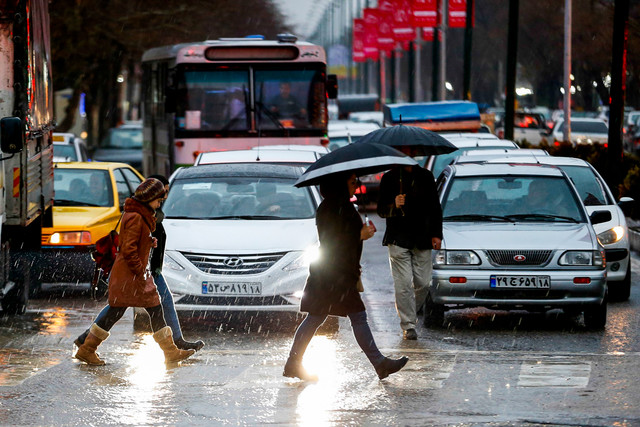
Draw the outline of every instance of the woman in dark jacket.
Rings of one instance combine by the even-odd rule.
[[[303,355],[312,337],[328,315],[349,316],[357,342],[375,368],[380,380],[399,370],[409,361],[406,357],[391,359],[382,355],[376,345],[367,321],[366,312],[358,288],[360,277],[360,259],[362,251],[362,241],[371,238],[376,230],[372,225],[364,225],[350,199],[354,195],[357,184],[356,176],[342,174],[325,180],[319,187],[324,199],[316,212],[316,222],[320,243],[320,260],[310,266],[310,274],[305,287],[300,309],[308,314],[296,331],[289,357],[285,365],[283,375],[287,377],[295,377],[305,380],[317,380],[316,376],[308,374],[302,366]]]
[[[126,199],[120,233],[120,247],[109,278],[109,307],[105,315],[92,324],[84,341],[79,347],[75,357],[91,365],[105,365],[104,361],[99,358],[96,352],[98,346],[110,335],[109,331],[123,315],[128,307],[144,307],[149,314],[154,337],[164,352],[166,362],[177,362],[185,359],[194,354],[196,350],[179,350],[173,341],[171,328],[166,325],[157,289],[147,265],[152,247],[157,246],[157,239],[151,236],[156,227],[155,210],[159,208],[165,193],[164,184],[157,179],[149,178],[139,185],[133,197]]]

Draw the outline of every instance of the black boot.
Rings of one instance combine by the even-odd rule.
[[[78,348],[83,345],[86,338],[90,332],[90,331],[88,328],[87,330],[77,337],[74,343]]]
[[[293,378],[298,378],[304,381],[309,381],[313,382],[318,381],[318,375],[309,374],[302,365],[301,361],[293,358],[289,357],[285,365],[284,369],[283,376]]]
[[[203,341],[199,340],[194,342],[186,341],[181,337],[179,338],[174,338],[174,342],[178,349],[185,350],[193,350],[198,351],[202,348],[203,348],[205,344]]]
[[[392,359],[385,356],[384,360],[374,367],[376,371],[380,380],[381,380],[396,372],[400,370],[405,366],[409,359],[405,355],[399,359]]]

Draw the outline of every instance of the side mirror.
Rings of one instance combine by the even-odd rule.
[[[623,197],[619,200],[618,205],[625,215],[628,216],[630,212],[633,207],[634,202],[635,202],[633,198],[627,197]]]
[[[327,77],[326,85],[326,89],[327,95],[329,99],[335,99],[337,98],[338,90],[338,82],[337,75],[333,74],[329,74]]]
[[[611,220],[612,218],[611,213],[608,211],[595,211],[591,213],[590,218],[592,224],[597,224],[606,222]]]
[[[3,153],[10,154],[18,153],[23,150],[25,137],[24,127],[21,119],[17,117],[6,117],[1,119],[0,120],[0,148]]]

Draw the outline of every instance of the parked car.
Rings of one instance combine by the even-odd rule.
[[[625,217],[624,210],[631,207],[634,202],[632,198],[624,197],[617,203],[603,177],[587,162],[581,159],[566,157],[547,156],[531,159],[531,163],[555,166],[563,170],[569,177],[577,189],[580,197],[584,204],[588,213],[605,210],[611,213],[611,220],[593,225],[598,238],[605,250],[607,265],[607,280],[610,299],[620,301],[629,299],[631,286],[631,269],[629,232]],[[502,162],[498,159],[489,160],[490,163]],[[518,162],[529,162],[524,158],[519,158]]]
[[[98,148],[93,154],[93,160],[99,161],[127,163],[142,173],[142,147],[143,143],[142,122],[130,122],[109,130],[106,136],[101,142]]]
[[[596,211],[589,216],[571,180],[561,169],[549,165],[487,164],[450,165],[444,170],[437,183],[443,211],[443,236],[442,249],[434,253],[433,280],[429,288],[425,309],[425,325],[442,325],[446,309],[483,306],[492,309],[544,311],[554,309],[563,309],[572,316],[583,312],[586,327],[596,329],[605,327],[607,308],[606,268],[604,249],[598,240],[592,225],[610,220],[611,214],[607,211]]]
[[[416,159],[419,163],[431,171],[436,179],[447,165],[451,163],[457,157],[470,150],[485,150],[501,148],[518,149],[519,147],[514,141],[502,140],[493,134],[481,133],[444,133],[443,136],[459,149],[447,154],[435,155]]]
[[[335,121],[329,121],[328,127],[329,149],[331,151],[356,141],[361,137],[380,128],[378,124],[364,122],[364,123],[347,120],[339,120]]]
[[[297,188],[292,185],[303,172],[302,167],[257,163],[203,165],[182,168],[174,175],[168,197],[163,207],[165,214],[164,227],[168,233],[163,272],[175,299],[176,310],[186,311],[297,312],[308,273],[309,263],[318,252],[318,239],[315,223],[315,211],[321,199],[316,187]]]
[[[85,141],[72,133],[53,133],[54,162],[78,162],[76,161],[84,162],[88,161],[88,153]]]
[[[42,249],[39,261],[32,266],[37,272],[38,282],[33,293],[52,287],[55,282],[66,283],[73,287],[80,283],[90,282],[93,271],[94,263],[89,255],[97,240],[105,236],[114,229],[121,215],[125,199],[131,195],[144,178],[131,166],[120,163],[94,162],[56,163],[54,169],[54,182],[55,198],[53,210],[53,227],[42,227]]]
[[[520,142],[525,141],[536,147],[544,140],[548,139],[548,128],[544,116],[538,113],[522,112],[516,112],[514,119],[513,139]],[[504,126],[496,128],[495,133],[500,139],[504,138]]]
[[[522,162],[523,160],[528,161],[528,159],[536,159],[541,156],[547,157],[550,154],[546,151],[541,149],[523,149],[505,148],[503,149],[468,150],[466,150],[453,160],[452,164],[477,163],[483,163],[495,159],[509,159],[512,161]]]
[[[378,94],[342,94],[337,97],[338,115],[338,119],[347,119],[350,113],[364,111],[380,111],[380,102]]]
[[[361,111],[357,112],[353,112],[348,115],[348,119],[355,122],[364,123],[374,123],[381,127],[383,126],[384,118],[384,113],[381,111]]]
[[[256,162],[265,163],[271,163],[295,165],[307,167],[320,158],[323,153],[319,150],[275,149],[266,149],[262,149],[236,150],[200,153],[194,163],[195,166],[209,164],[232,163],[252,163]],[[326,153],[329,151],[324,147],[317,147]]]
[[[608,140],[608,128],[607,124],[603,119],[591,118],[575,118],[571,117],[571,141],[573,145],[586,144],[607,144]],[[564,141],[564,119],[559,119],[551,133],[551,137],[556,144]]]

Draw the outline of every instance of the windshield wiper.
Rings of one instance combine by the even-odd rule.
[[[516,220],[537,219],[551,219],[555,220],[558,219],[566,221],[576,223],[580,223],[575,218],[564,216],[555,215],[547,214],[541,214],[531,213],[529,214],[522,214],[510,215],[508,217]]]
[[[286,129],[283,125],[277,118],[262,102],[258,101],[256,101],[256,105],[258,106],[260,110],[264,112],[267,117],[282,130],[286,130]]]
[[[59,199],[54,199],[54,205],[57,206],[72,206],[93,207],[101,207],[100,205],[84,202],[75,200]]]
[[[514,220],[508,217],[500,216],[489,215],[473,214],[466,214],[462,215],[457,215],[449,216],[442,218],[445,220],[457,221],[474,220],[501,221],[514,222]]]

